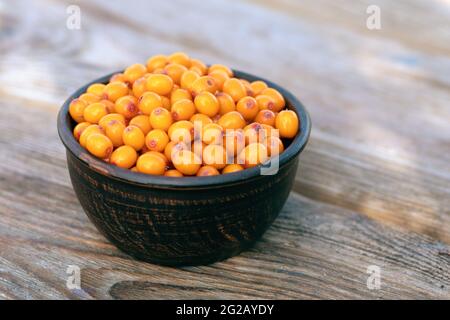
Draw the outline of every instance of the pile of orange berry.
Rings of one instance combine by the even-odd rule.
[[[96,83],[89,86],[87,91],[70,103],[69,111],[71,116],[77,123],[73,131],[74,136],[80,144],[95,156],[119,167],[147,174],[177,177],[197,175],[204,176],[223,174],[239,171],[262,163],[284,151],[284,142],[296,136],[300,124],[295,112],[285,109],[285,101],[280,92],[261,81],[248,82],[247,80],[235,78],[231,69],[221,64],[208,65],[181,52],[168,55],[156,55],[148,59],[147,64],[133,64],[120,73],[113,75],[108,84]]]

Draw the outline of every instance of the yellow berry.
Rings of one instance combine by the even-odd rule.
[[[124,144],[132,147],[137,151],[141,150],[144,146],[145,142],[145,137],[142,131],[137,126],[129,125],[123,132],[122,138]]]
[[[105,89],[106,85],[101,83],[95,83],[91,85],[90,85],[87,90],[86,92],[89,93],[91,93],[99,97],[102,97]]]
[[[192,70],[192,68],[196,68],[199,72],[200,70],[200,75],[204,75],[207,72],[208,68],[201,60],[195,59],[191,59],[191,65],[190,70]]]
[[[220,90],[222,90],[224,82],[229,79],[229,77],[225,71],[221,70],[215,70],[208,74],[208,75],[214,79],[217,85],[217,89]]]
[[[238,157],[238,164],[242,164],[246,168],[250,168],[265,162],[268,158],[268,154],[267,149],[262,143],[254,143],[250,144],[242,150]]]
[[[208,73],[210,73],[214,71],[219,70],[224,71],[228,76],[229,77],[233,77],[233,73],[231,69],[224,65],[220,64],[214,64],[209,67]]]
[[[294,111],[290,110],[282,110],[276,117],[275,124],[275,128],[279,130],[279,133],[280,137],[285,138],[294,138],[297,133],[299,127],[299,123],[297,115]]]
[[[180,84],[180,81],[181,77],[186,70],[187,72],[187,68],[184,66],[180,64],[174,63],[170,63],[164,67],[164,70],[168,76],[172,78],[173,82],[176,84]]]
[[[103,128],[105,128],[108,123],[113,120],[116,120],[124,124],[126,123],[125,118],[123,115],[116,113],[111,113],[104,116],[99,120],[98,124]]]
[[[104,104],[99,102],[95,103],[93,103],[87,106],[84,110],[83,116],[85,120],[85,121],[89,122],[93,124],[97,124],[100,120],[103,117],[108,114],[108,112]]]
[[[199,78],[200,78],[200,75],[193,71],[187,70],[189,71],[184,72],[180,79],[180,85],[182,89],[186,89],[189,90],[194,82]]]
[[[254,95],[258,95],[261,94],[262,91],[268,87],[266,83],[264,81],[258,80],[257,81],[253,81],[250,85],[253,91]]]
[[[86,148],[86,141],[87,139],[90,135],[95,133],[104,134],[104,130],[98,125],[94,125],[91,125],[84,129],[81,134],[79,140],[81,146],[85,148]]]
[[[172,161],[176,169],[185,175],[195,175],[198,171],[201,165],[201,159],[197,155],[192,152],[188,150],[180,150],[182,151],[175,152],[172,158]]]
[[[267,110],[274,111],[278,108],[275,106],[275,102],[274,100],[271,96],[265,95],[259,95],[255,98],[256,100],[260,111],[261,110]]]
[[[113,102],[115,102],[120,98],[129,94],[129,89],[127,85],[123,82],[116,81],[108,84],[106,86],[104,90],[104,97],[109,100]]]
[[[259,108],[257,102],[253,97],[248,96],[239,100],[236,106],[236,111],[237,111],[242,114],[242,115],[246,121],[251,121],[255,118],[259,111]]]
[[[229,112],[234,111],[236,110],[236,106],[234,101],[230,95],[226,93],[222,92],[217,92],[216,97],[219,103],[220,108],[219,112],[221,116]]]
[[[168,62],[167,57],[163,55],[156,55],[154,56],[153,56],[148,59],[146,64],[148,73],[149,72],[153,72],[156,69],[160,68],[164,68],[165,66]]]
[[[146,84],[146,78],[144,77],[140,77],[142,78],[139,78],[135,81],[134,82],[132,88],[133,95],[137,98],[139,98],[147,91]]]
[[[113,75],[112,75],[109,81],[110,83],[115,82],[121,82],[127,85],[128,87],[128,83],[126,78],[124,74],[122,73],[117,73]]]
[[[138,115],[136,116],[130,120],[129,125],[133,125],[141,129],[145,136],[152,128],[150,122],[149,116],[147,115]]]
[[[188,120],[195,114],[196,110],[194,103],[190,100],[186,99],[181,99],[176,102],[172,105],[171,110],[172,117],[175,121],[184,120]]]
[[[220,108],[219,103],[216,97],[211,93],[207,91],[204,91],[197,95],[196,96],[194,100],[195,105],[196,109],[199,113],[207,115],[209,117],[213,117],[219,112]]]
[[[149,153],[145,153],[138,158],[136,166],[138,171],[142,173],[150,174],[155,175],[162,175],[165,173],[166,169],[166,164],[163,159],[162,159],[154,154]]]
[[[241,113],[240,113],[236,111],[231,111],[221,116],[218,121],[218,124],[225,129],[239,129],[243,128],[246,124],[246,122]]]
[[[153,110],[150,115],[150,123],[152,128],[167,131],[172,124],[173,122],[171,113],[166,109],[160,107]]]
[[[132,84],[138,79],[142,77],[146,74],[147,70],[147,68],[142,64],[137,63],[130,66],[125,69],[124,74],[125,78],[128,82]]]
[[[69,112],[73,120],[74,120],[78,123],[85,122],[84,115],[84,111],[88,104],[78,98],[73,100],[72,100],[69,106]]]
[[[202,132],[202,141],[206,143],[207,144],[218,144],[222,143],[223,135],[224,134],[223,129],[219,124],[212,123],[204,126]]]
[[[166,146],[164,149],[164,155],[165,155],[167,159],[172,159],[173,154],[176,152],[183,150],[187,150],[188,148],[186,144],[182,142],[170,141]]]
[[[202,126],[205,126],[206,124],[213,123],[213,122],[211,119],[211,118],[204,114],[198,113],[196,114],[194,114],[190,119],[190,120],[194,125],[196,121],[197,122],[200,122]]]
[[[91,125],[89,122],[81,122],[76,125],[73,131],[73,134],[75,138],[77,141],[79,140],[82,133],[85,129]]]
[[[146,87],[148,91],[154,92],[160,95],[165,95],[169,94],[172,90],[173,86],[173,82],[172,78],[167,75],[163,74],[153,74],[147,77]]]
[[[229,94],[236,103],[238,101],[247,95],[246,89],[243,83],[238,79],[234,78],[229,78],[231,79],[226,80],[224,84],[223,85],[223,92]]]
[[[260,110],[254,120],[256,122],[263,124],[269,125],[273,127],[275,124],[275,118],[276,116],[274,112],[270,110],[266,109],[267,110]]]
[[[199,94],[205,91],[212,93],[215,93],[218,89],[216,82],[213,77],[209,76],[201,76],[192,83],[189,89],[192,94],[194,97]]]
[[[185,89],[179,88],[172,91],[170,99],[171,103],[172,104],[173,104],[180,100],[185,99],[192,100],[192,97],[189,91]]]
[[[194,126],[192,122],[185,120],[184,120],[173,123],[168,130],[168,134],[171,141],[190,143],[194,138]]]
[[[261,95],[266,95],[272,98],[274,102],[274,107],[272,110],[272,111],[277,112],[281,111],[285,106],[285,102],[284,98],[281,94],[280,92],[275,89],[271,88],[266,88],[261,91]]]
[[[171,63],[181,64],[187,68],[191,67],[191,62],[189,56],[182,52],[176,52],[168,56],[168,62]]]
[[[99,102],[104,104],[109,114],[110,113],[115,113],[115,103],[112,102],[112,101],[104,99],[100,100]]]
[[[165,148],[166,146],[169,142],[169,138],[166,132],[160,129],[153,129],[153,130],[149,132],[145,138],[145,144],[149,150],[154,151],[162,152]]]
[[[162,159],[166,164],[167,165],[169,164],[169,160],[168,159],[163,153],[156,151],[148,151],[144,153],[148,154],[152,154]]]
[[[149,116],[154,109],[163,107],[163,102],[161,97],[159,94],[152,92],[145,92],[138,100],[138,105],[139,109],[142,113]]]
[[[229,164],[222,170],[222,174],[226,174],[241,171],[245,169],[239,164]]]
[[[81,97],[77,98],[79,99],[86,103],[87,105],[98,102],[101,100],[101,97],[98,96],[92,93],[85,93],[79,96]]]
[[[124,123],[118,120],[112,120],[108,122],[107,122],[105,126],[103,127],[105,131],[106,136],[110,139],[113,144],[114,147],[117,147],[123,145],[123,133],[126,127]]]
[[[215,167],[207,165],[203,166],[198,170],[198,171],[196,175],[199,176],[209,176],[220,175],[220,173]]]
[[[122,114],[126,119],[130,119],[137,115],[139,111],[137,99],[133,96],[129,95],[120,98],[116,101],[115,105],[115,109],[116,113]]]
[[[94,133],[88,136],[86,143],[86,147],[89,152],[95,156],[102,159],[108,158],[110,156],[113,149],[113,145],[110,139],[104,135],[98,133]]]
[[[254,93],[252,88],[250,82],[248,82],[248,81],[244,79],[240,79],[241,82],[243,83],[246,90],[246,95],[252,97],[254,96]]]
[[[128,169],[134,166],[137,160],[137,153],[135,149],[129,146],[125,145],[121,146],[115,150],[114,150],[112,154],[111,153],[110,163],[122,168],[127,169]]]
[[[211,144],[207,146],[206,146],[203,151],[203,155],[202,159],[205,164],[210,165],[216,168],[217,169],[221,169],[225,167],[227,163],[227,153],[223,147],[223,146],[216,144]]]
[[[262,124],[254,122],[245,127],[244,129],[244,133],[246,144],[249,144],[257,142],[263,142],[264,140],[268,135],[269,134],[265,129]]]
[[[169,98],[165,96],[161,96],[161,97],[163,104],[163,108],[164,108],[170,111],[171,107],[171,103]]]

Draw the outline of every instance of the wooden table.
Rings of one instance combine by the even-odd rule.
[[[181,1],[76,1],[81,9],[81,30],[66,29],[66,8],[72,1],[3,1],[0,7],[0,299],[43,299],[218,298],[345,299],[450,298],[450,2],[442,0],[293,1],[199,1],[191,4]],[[55,120],[60,105],[71,92],[88,81],[157,53],[170,53],[179,49],[211,63],[218,62],[272,79],[295,93],[309,109],[314,124],[310,142],[303,154],[294,189],[281,215],[253,249],[231,259],[208,266],[181,268],[169,268],[136,261],[118,250],[100,235],[84,214],[73,192],[66,166],[65,151],[57,135]],[[381,8],[381,30],[368,30],[366,8],[373,3]],[[81,290],[71,290],[66,287],[68,265],[81,267]],[[380,267],[380,288],[367,287],[369,265]]]

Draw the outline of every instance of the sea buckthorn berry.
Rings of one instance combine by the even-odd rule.
[[[123,133],[126,127],[124,123],[118,120],[111,120],[103,127],[105,131],[106,136],[110,139],[113,144],[114,148],[120,146],[124,144],[123,139]]]
[[[219,111],[220,110],[220,106],[218,100],[212,93],[205,91],[197,95],[196,96],[194,100],[195,106],[198,112],[202,114],[204,114],[210,117],[214,117]]]
[[[239,164],[229,164],[222,170],[222,174],[226,174],[241,171],[245,169]]]
[[[229,94],[223,92],[219,92],[215,94],[220,106],[220,110],[219,111],[220,115],[223,115],[229,112],[234,111],[236,110],[236,106],[234,101]]]
[[[100,100],[99,102],[104,104],[109,114],[110,113],[115,113],[115,103],[113,103],[113,102],[109,100],[103,99],[104,100]]]
[[[250,144],[242,150],[237,159],[239,164],[243,164],[244,168],[250,168],[265,162],[268,158],[268,152],[266,147],[261,143],[254,143]]]
[[[216,70],[221,70],[225,72],[228,76],[229,77],[233,77],[233,73],[231,69],[228,67],[224,65],[220,64],[214,64],[210,66],[208,70],[208,73],[210,73]]]
[[[213,122],[211,119],[211,118],[204,114],[198,113],[196,114],[194,114],[190,119],[190,120],[194,125],[196,121],[197,122],[199,122],[203,125],[201,126],[205,126],[205,125]]]
[[[169,142],[169,138],[166,132],[160,129],[153,129],[153,130],[149,132],[145,138],[145,144],[150,151],[155,151],[162,152],[165,148],[166,146]]]
[[[123,132],[122,138],[124,144],[132,147],[137,151],[141,150],[144,146],[145,142],[145,137],[142,131],[137,126],[129,125]]]
[[[168,130],[168,134],[171,141],[189,143],[194,139],[194,126],[192,122],[185,120],[184,120],[173,123]]]
[[[285,138],[294,138],[297,133],[299,127],[299,123],[297,115],[294,111],[290,110],[282,110],[276,117],[275,126],[279,131],[279,133],[280,137]]]
[[[129,95],[128,96],[124,96],[118,99],[115,104],[115,109],[116,113],[122,114],[126,119],[130,119],[137,115],[139,111],[137,99],[133,96]]]
[[[168,56],[168,59],[169,63],[173,63],[180,64],[186,67],[186,68],[190,68],[191,66],[191,62],[189,56],[182,52],[176,52]]]
[[[135,149],[129,146],[125,145],[126,146],[121,146],[112,152],[110,160],[110,163],[115,165],[121,168],[128,169],[134,166],[137,160],[138,155]]]
[[[208,74],[211,77],[216,81],[217,86],[218,90],[222,90],[224,82],[229,79],[229,77],[225,71],[221,70],[215,70]]]
[[[223,135],[224,135],[223,128],[223,127],[217,124],[213,123],[204,126],[202,132],[202,141],[206,143],[207,144],[218,144],[222,143]]]
[[[102,98],[104,90],[106,86],[105,84],[99,83],[93,83],[95,84],[90,85],[86,91],[88,93],[90,93],[95,95]]]
[[[138,79],[142,77],[146,74],[147,70],[147,68],[142,64],[137,63],[130,66],[125,69],[124,74],[125,78],[128,83],[132,84]]]
[[[98,133],[94,133],[88,136],[86,143],[86,147],[89,152],[95,156],[102,159],[108,158],[110,156],[113,149],[113,145],[110,139],[104,135]]]
[[[284,146],[282,142],[278,137],[272,136],[268,136],[264,141],[264,145],[265,145],[268,151],[268,155],[269,157],[278,155],[284,151]]]
[[[104,130],[98,125],[93,124],[88,127],[84,129],[80,136],[79,142],[82,147],[86,148],[86,141],[88,137],[92,134],[96,133],[100,134],[104,134]]]
[[[150,122],[149,116],[147,115],[138,115],[136,116],[130,120],[129,125],[133,125],[141,129],[145,136],[152,128]]]
[[[255,98],[256,100],[260,111],[261,110],[269,110],[274,111],[278,108],[275,106],[275,102],[274,100],[271,96],[265,95],[259,95]]]
[[[115,102],[120,98],[129,94],[129,89],[127,85],[123,82],[116,81],[108,84],[106,86],[104,90],[104,97],[109,100],[113,102]]]
[[[242,114],[242,115],[246,121],[250,121],[254,119],[258,113],[259,112],[259,108],[256,101],[253,97],[248,96],[239,100],[236,106],[236,111],[237,111]]]
[[[195,175],[198,171],[201,165],[201,159],[197,155],[192,152],[188,150],[182,150],[178,152],[175,152],[172,158],[173,164],[178,171],[185,175]]]
[[[97,102],[98,103],[93,103],[87,106],[84,110],[83,116],[85,120],[85,121],[89,122],[93,124],[97,124],[100,120],[103,117],[108,114],[106,107],[103,103]]]
[[[96,95],[92,93],[85,93],[81,95],[80,96],[78,99],[84,101],[87,105],[98,102],[101,100],[101,97]]]
[[[163,159],[162,159],[154,154],[149,153],[145,153],[138,158],[136,165],[138,172],[154,175],[162,175],[165,173],[166,169],[166,164]]]
[[[147,91],[146,84],[146,78],[144,77],[140,77],[142,78],[139,78],[135,81],[134,82],[132,88],[133,95],[137,98],[139,98]]]
[[[263,124],[269,125],[273,127],[275,124],[275,118],[276,116],[274,112],[270,110],[266,109],[267,110],[260,110],[254,120],[256,122]]]
[[[262,125],[262,124],[255,122],[253,122],[245,127],[244,130],[245,141],[247,145],[253,143],[259,142],[263,142],[268,135],[268,134]]]
[[[184,120],[188,120],[195,114],[196,110],[194,103],[190,100],[186,99],[183,99],[176,102],[172,105],[171,110],[172,117],[175,121]]]
[[[218,124],[225,129],[242,129],[246,124],[246,122],[241,113],[240,113],[236,111],[231,111],[221,116],[219,120],[218,119]]]
[[[163,153],[155,151],[148,151],[144,153],[151,154],[152,154],[162,159],[166,164],[166,167],[169,163],[169,160],[168,159]]]
[[[173,122],[171,113],[166,109],[161,107],[159,108],[154,109],[150,115],[150,123],[152,127],[152,128],[167,131],[172,124]]]
[[[149,116],[154,109],[163,107],[163,102],[161,97],[159,94],[152,92],[145,92],[138,100],[138,105],[139,109],[142,113]]]
[[[73,119],[78,123],[85,122],[84,115],[84,111],[88,104],[85,102],[77,98],[77,99],[72,100],[69,106],[69,112],[72,118]]]
[[[182,89],[190,89],[192,85],[200,76],[199,74],[193,71],[187,70],[189,71],[184,72],[180,79],[180,85]]]
[[[164,108],[170,111],[171,107],[171,103],[169,98],[165,96],[161,96],[161,97],[163,104],[163,108]]]
[[[164,150],[164,154],[166,158],[171,160],[175,152],[177,152],[183,150],[188,150],[188,146],[185,143],[181,142],[170,141],[166,146]]]
[[[223,146],[216,144],[211,144],[207,146],[206,146],[203,151],[203,158],[202,156],[203,161],[206,165],[210,165],[216,168],[217,169],[221,169],[225,167],[227,163],[227,153]]]
[[[169,177],[183,177],[183,174],[177,170],[176,169],[172,169],[167,171],[166,171],[164,175],[164,176]]]
[[[191,65],[190,69],[195,68],[200,71],[200,75],[204,75],[208,71],[208,67],[202,61],[198,59],[192,59],[191,57]]]
[[[225,148],[228,156],[233,158],[239,154],[245,146],[245,138],[244,131],[241,129],[238,129],[234,130],[227,130],[223,139],[223,145]]]
[[[241,99],[247,95],[247,92],[245,87],[243,83],[238,79],[234,78],[229,78],[231,79],[226,80],[224,84],[223,85],[223,92],[224,92],[230,95],[235,102],[239,101]]]
[[[271,97],[274,101],[275,106],[273,110],[271,111],[278,112],[284,108],[285,106],[285,100],[281,93],[275,89],[271,88],[267,88],[261,91],[261,95],[266,95]]]
[[[123,123],[123,124],[127,123],[125,122],[125,118],[123,115],[116,113],[111,113],[104,116],[99,120],[98,124],[103,128],[105,128],[108,123],[113,120],[116,120]]]
[[[76,125],[73,131],[73,134],[75,138],[77,141],[79,140],[82,133],[85,129],[91,125],[89,122],[81,122]]]
[[[172,78],[167,75],[163,74],[153,74],[147,77],[146,87],[148,91],[154,92],[160,95],[165,95],[169,94],[172,90],[173,86],[173,82]]]
[[[110,83],[115,82],[120,82],[125,83],[128,87],[128,83],[126,78],[124,74],[122,73],[117,73],[112,75],[109,81]]]
[[[184,66],[180,64],[174,63],[170,63],[164,67],[164,70],[167,75],[172,78],[172,79],[175,84],[180,84],[180,81],[181,77],[186,70],[187,72],[187,68]]]
[[[253,97],[254,95],[253,89],[251,87],[250,81],[249,83],[248,81],[244,79],[240,79],[242,83],[243,83],[246,90],[247,97],[248,96],[249,96]]]
[[[250,83],[250,85],[252,89],[255,96],[259,95],[264,89],[268,88],[267,84],[264,81],[258,80]]]
[[[212,93],[215,93],[218,89],[216,82],[213,77],[209,76],[201,76],[192,83],[189,89],[194,97],[199,94],[205,91]]]
[[[146,65],[148,73],[149,72],[153,72],[155,69],[160,68],[164,68],[168,61],[167,57],[163,55],[157,55],[150,57],[147,61]]]
[[[203,76],[204,75],[199,68],[194,66],[193,68],[192,65],[189,69],[189,70],[194,72],[198,74],[199,76]]]
[[[172,91],[170,99],[171,103],[172,104],[173,104],[180,100],[185,99],[192,100],[192,97],[189,91],[185,89],[179,88]]]
[[[198,170],[198,171],[196,175],[199,176],[211,176],[220,175],[220,173],[215,167],[207,165],[203,166]]]

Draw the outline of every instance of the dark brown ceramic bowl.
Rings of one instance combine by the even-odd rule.
[[[173,178],[161,176],[153,176],[122,169],[104,162],[90,155],[74,138],[72,132],[75,124],[68,112],[70,101],[82,94],[94,82],[106,83],[111,75],[103,77],[81,88],[68,98],[60,110],[57,123],[59,135],[66,148],[68,167],[74,190],[85,212],[101,233],[123,251],[139,259],[163,265],[194,265],[207,264],[233,256],[250,247],[268,228],[280,212],[290,192],[298,166],[298,156],[305,146],[309,137],[311,125],[308,114],[303,106],[290,92],[271,82],[240,71],[235,71],[235,76],[249,81],[264,80],[270,86],[280,91],[286,99],[287,107],[296,112],[300,121],[300,129],[298,134],[279,157],[279,171],[273,175],[261,175],[259,166],[239,172],[218,176]]]

